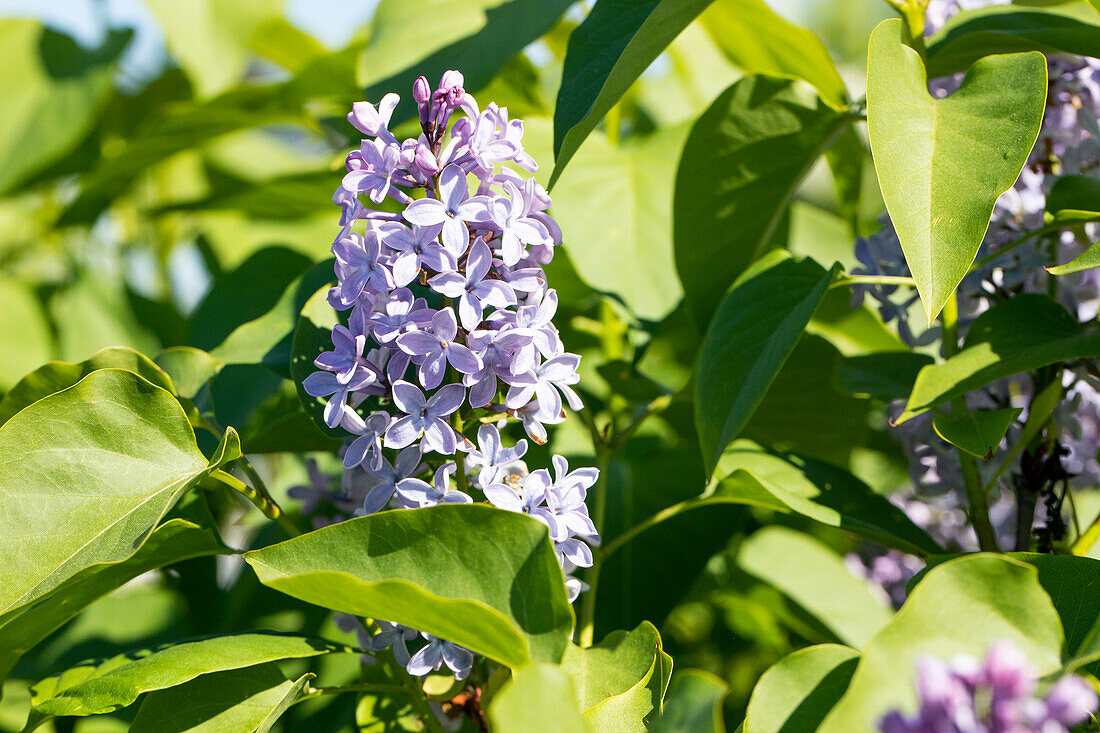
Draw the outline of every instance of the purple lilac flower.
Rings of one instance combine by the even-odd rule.
[[[556,482],[546,470],[529,471],[523,461],[527,440],[506,447],[499,428],[515,420],[536,442],[547,442],[546,426],[565,420],[564,404],[576,410],[583,406],[575,390],[579,357],[566,352],[553,322],[558,302],[543,273],[563,235],[549,214],[550,196],[529,174],[539,168],[523,147],[523,121],[509,118],[508,110],[491,103],[481,112],[458,71],[447,71],[434,91],[422,77],[412,87],[422,131],[401,141],[389,129],[399,97],[388,93],[378,105],[356,102],[347,120],[366,137],[346,156],[344,177],[332,200],[340,209],[339,230],[332,247],[338,284],[329,291],[329,304],[351,315],[333,331],[333,349],[317,356],[318,371],[304,381],[308,394],[328,398],[325,421],[348,431],[339,494],[299,493],[313,508],[330,495],[344,518],[381,511],[473,502],[475,489],[492,504],[527,513],[546,524],[565,576],[570,602],[588,586],[567,574],[592,563],[592,547],[600,541],[583,501],[598,474],[595,469],[569,470],[563,459],[555,458]],[[472,654],[450,642],[425,636],[427,643],[411,655],[407,646],[419,632],[379,619],[380,631],[363,646],[375,651],[391,646],[412,674],[425,674],[444,665],[461,679],[471,670]],[[463,425],[479,425],[476,447],[463,432]],[[469,469],[469,479],[459,481],[459,465]],[[386,201],[389,211],[372,208]],[[449,460],[458,450],[469,454]]]
[[[916,664],[914,682],[920,708],[911,716],[894,709],[881,719],[878,729],[884,733],[1067,733],[1071,727],[1087,721],[1100,703],[1095,690],[1081,677],[1066,675],[1053,685],[1044,697],[1034,697],[1039,682],[1024,656],[1011,642],[1003,640],[991,644],[984,661],[961,655],[947,662],[929,657],[919,659]]]

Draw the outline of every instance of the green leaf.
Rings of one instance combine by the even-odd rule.
[[[250,58],[248,45],[253,34],[264,21],[280,14],[282,0],[237,0],[233,2],[223,2],[219,0],[192,0],[182,3],[169,0],[149,0],[149,7],[160,22],[169,50],[193,81],[198,96],[207,97],[229,88],[239,82],[247,69]]]
[[[95,601],[145,572],[191,558],[230,553],[213,531],[183,517],[169,519],[159,526],[124,560],[93,565],[72,577],[35,604],[0,616],[0,678],[5,677],[20,657]],[[213,523],[207,515],[206,521]]]
[[[126,347],[106,347],[84,361],[77,363],[58,361],[49,362],[22,378],[0,401],[0,426],[6,422],[19,411],[45,397],[70,387],[94,371],[102,369],[123,369],[133,372],[155,385],[174,393],[172,381],[167,374],[150,359],[137,351]]]
[[[127,560],[181,495],[216,466],[240,455],[235,433],[230,432],[210,463],[196,447],[194,434],[177,400],[169,392],[128,371],[108,369],[93,372],[75,385],[40,400],[16,414],[0,428],[0,572],[0,614],[8,612],[40,598],[90,566]]]
[[[321,288],[334,281],[333,260],[329,259],[314,265],[289,284],[275,304],[265,313],[237,327],[215,348],[210,351],[211,356],[227,364],[262,364],[289,378],[293,336],[302,310],[308,300]]]
[[[176,394],[187,399],[193,398],[224,366],[221,362],[202,350],[186,346],[168,348],[158,353],[154,360],[157,366],[170,376]]]
[[[674,675],[666,696],[664,713],[650,728],[651,733],[726,733],[722,713],[722,702],[728,690],[727,684],[713,674],[701,670],[687,669]]]
[[[938,405],[1003,378],[1067,360],[1100,356],[1100,332],[1085,330],[1077,320],[1046,294],[1023,294],[1012,298],[981,314],[973,323],[961,351],[943,363],[927,366],[919,373],[905,410],[896,420],[896,424],[902,423]]]
[[[841,645],[821,644],[798,650],[788,655],[767,670],[756,683],[749,702],[743,729],[745,733],[798,733],[815,730],[846,690],[854,672],[860,655],[855,650]]]
[[[960,13],[951,19],[928,43],[929,76],[937,77],[963,71],[980,58],[988,55],[1028,51],[1039,51],[1047,54],[1059,52],[1086,56],[1100,56],[1100,22],[1092,23],[1085,20],[1060,13],[1057,8],[1021,8],[1018,4],[981,8]]]
[[[717,482],[711,493],[700,498],[701,503],[743,503],[807,517],[823,524],[841,529],[903,551],[921,555],[939,553],[942,548],[893,504],[847,471],[819,461],[794,455],[785,456],[764,451],[755,446],[738,441],[727,449],[719,463],[717,474],[725,477]]]
[[[129,41],[130,32],[110,34],[101,48],[91,51],[83,49],[71,38],[44,28],[35,21],[3,19],[0,23],[0,45],[5,51],[5,62],[0,70],[0,87],[6,90],[0,105],[0,116],[5,120],[0,135],[0,195],[16,190],[21,184],[74,151],[98,120],[113,90],[112,63]]]
[[[1039,583],[1050,597],[1065,632],[1065,651],[1063,658],[1068,660],[1066,665],[1070,670],[1100,659],[1100,608],[1095,601],[1100,584],[1100,560],[1069,555],[1056,555],[1025,552],[1011,552],[1004,555],[1037,569]],[[936,555],[928,558],[928,566],[911,579],[907,587],[909,594],[923,581],[932,568],[954,559],[961,555]]]
[[[966,452],[979,458],[990,459],[1005,436],[1008,429],[1022,412],[1022,408],[1006,408],[997,410],[974,410],[958,416],[938,414],[933,418],[933,425],[936,432],[942,439]]]
[[[190,345],[200,349],[211,350],[223,343],[238,326],[262,317],[276,307],[282,296],[313,264],[305,255],[283,247],[267,247],[256,252],[232,271],[221,276],[195,309],[190,318]]]
[[[552,188],[567,164],[590,133],[652,62],[696,16],[714,0],[599,0],[584,20],[570,35],[555,109],[554,124],[554,144],[555,166],[548,185]]]
[[[799,261],[784,259],[774,264],[763,261],[740,281],[723,300],[708,329],[697,364],[694,394],[697,428],[707,472],[712,472],[726,446],[741,432],[794,347],[828,288],[833,275],[809,258]]]
[[[488,717],[494,733],[596,733],[586,725],[576,704],[576,695],[569,677],[563,669],[552,664],[542,663],[530,665],[514,672],[512,678],[493,699],[488,710]]]
[[[11,278],[1,277],[0,282],[0,311],[6,315],[0,323],[0,345],[3,349],[4,357],[0,362],[0,391],[15,384],[25,374],[50,358],[53,350],[49,324],[38,299],[30,288]],[[5,413],[0,405],[0,416]]]
[[[694,125],[686,141],[677,172],[673,206],[673,229],[676,267],[688,304],[703,330],[731,284],[768,248],[769,242],[796,189],[815,161],[852,119],[827,106],[808,85],[788,79],[752,76],[739,80],[718,97]]]
[[[718,0],[699,16],[703,24],[732,62],[748,74],[766,74],[770,76],[800,78],[815,86],[823,99],[837,109],[845,106],[847,97],[844,84],[825,46],[813,32],[790,23],[772,11],[763,0]]]
[[[226,671],[203,675],[185,684],[149,694],[142,703],[129,730],[134,733],[266,733],[282,713],[305,693],[313,674],[306,674],[293,681],[286,678],[274,662],[247,669]]]
[[[102,661],[70,669],[58,676],[41,681],[32,688],[34,711],[51,716],[82,716],[106,713],[131,705],[143,693],[175,687],[210,673],[251,667],[278,660],[307,658],[329,653],[353,651],[349,648],[321,639],[309,637],[253,632],[207,638],[173,644],[158,649],[127,653]]]
[[[564,246],[579,275],[596,290],[610,293],[622,300],[636,315],[647,320],[660,320],[675,308],[683,296],[675,271],[671,242],[672,192],[676,161],[688,130],[683,125],[646,136],[632,136],[620,145],[611,145],[602,134],[596,134],[574,159],[568,173],[555,186],[552,212],[568,236]]]
[[[957,92],[939,100],[929,94],[924,66],[918,53],[903,43],[904,25],[899,18],[881,22],[871,36],[868,61],[867,110],[870,143],[884,198],[930,322],[935,318],[969,268],[987,230],[996,198],[1014,184],[1036,140],[1043,115],[1047,87],[1045,58],[1037,52],[980,58],[969,70]]]
[[[871,396],[885,401],[906,398],[911,392],[915,381],[921,369],[934,363],[933,358],[925,354],[907,352],[888,352],[849,357],[839,362],[836,372],[836,385],[841,391],[850,394]]]
[[[1001,639],[1011,642],[1025,655],[1036,675],[1043,676],[1059,669],[1063,635],[1061,625],[1050,599],[1039,584],[1035,568],[1002,556],[981,554],[953,560],[933,569],[913,592],[902,609],[867,644],[846,693],[818,729],[821,733],[846,733],[876,729],[878,721],[889,709],[915,710],[918,702],[913,684],[914,662],[925,655],[946,659],[961,653],[984,658],[990,644]]]
[[[1050,273],[1057,276],[1071,274],[1100,267],[1100,241],[1093,244],[1081,254],[1069,262],[1058,266],[1044,268]]]
[[[128,346],[149,354],[157,349],[158,342],[151,332],[140,324],[123,285],[117,279],[107,278],[87,269],[80,272],[75,280],[52,294],[48,302],[48,309],[52,323],[57,327],[58,354],[61,359],[76,362],[106,347]]]
[[[620,731],[646,731],[647,725],[661,713],[663,696],[672,670],[672,659],[663,652],[660,634],[650,622],[644,622],[631,632],[613,631],[598,644],[584,649],[572,644],[567,648],[561,667],[571,679],[584,720],[592,730],[613,732]]]
[[[347,613],[398,622],[449,640],[516,669],[532,661],[560,662],[573,626],[573,612],[567,602],[561,574],[544,526],[529,517],[481,505],[441,505],[432,508],[383,513],[351,520],[275,545],[246,553],[245,557],[263,584],[304,601]]]
[[[463,73],[465,90],[477,91],[489,83],[503,67],[526,47],[548,31],[571,4],[573,0],[382,0],[375,11],[371,25],[370,42],[357,59],[357,85],[366,88],[365,98],[375,103],[385,94],[396,90],[404,96],[418,76],[425,75],[433,86],[447,69],[457,69]],[[407,119],[417,112],[407,97],[394,119]]]
[[[1080,175],[1066,175],[1058,178],[1046,200],[1046,209],[1056,221],[1061,220],[1094,220],[1100,217],[1100,180]]]
[[[851,573],[840,555],[827,545],[806,533],[782,527],[774,526],[760,529],[743,542],[737,554],[737,563],[743,570],[775,587],[816,618],[843,643],[858,649],[894,615],[872,595],[866,582]]]

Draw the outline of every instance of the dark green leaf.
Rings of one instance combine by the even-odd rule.
[[[954,398],[1003,378],[1067,360],[1100,356],[1100,332],[1087,330],[1061,306],[1044,294],[1022,294],[1006,301],[980,315],[973,323],[960,352],[943,363],[927,366],[919,373],[905,410],[897,419],[898,424]]]
[[[673,207],[673,224],[676,268],[688,303],[703,330],[729,287],[766,248],[796,189],[819,156],[851,119],[827,106],[808,86],[789,79],[752,76],[742,79],[725,91],[695,123],[684,147],[677,173]]]
[[[707,471],[712,472],[726,446],[741,432],[794,347],[828,288],[832,275],[811,259],[799,261],[784,259],[776,263],[763,261],[736,284],[722,302],[707,331],[696,370],[695,389],[696,423]]]
[[[554,127],[555,168],[548,185],[552,187],[569,161],[590,133],[642,73],[688,24],[714,0],[600,0],[570,36],[555,110]]]
[[[133,372],[148,381],[173,393],[173,383],[167,374],[150,359],[137,351],[124,347],[107,347],[85,360],[76,364],[60,361],[49,362],[22,378],[0,401],[0,425],[6,422],[20,410],[45,397],[72,386],[94,371],[101,369],[123,369]]]
[[[1023,408],[1007,408],[998,410],[982,410],[968,411],[960,416],[939,414],[934,417],[933,423],[936,433],[944,440],[966,452],[977,457],[987,459],[991,458],[998,447],[1003,440],[1008,429],[1020,414]]]
[[[899,18],[882,22],[871,35],[868,60],[867,105],[869,139],[884,198],[930,322],[940,311],[970,266],[987,230],[996,198],[1014,184],[1035,142],[1043,116],[1047,90],[1045,58],[1038,53],[983,57],[971,67],[957,92],[939,100],[929,94],[924,65],[918,53],[904,43],[904,24]]]
[[[921,369],[934,363],[934,359],[928,355],[908,351],[870,354],[846,358],[839,362],[836,372],[837,387],[844,393],[870,396],[886,401],[906,398],[911,392],[917,376]]]
[[[376,103],[386,93],[397,91],[405,99],[394,120],[411,118],[417,111],[406,94],[418,76],[425,75],[434,88],[443,73],[450,69],[460,70],[464,76],[464,87],[471,92],[479,90],[490,82],[502,68],[528,45],[548,31],[571,4],[573,0],[382,0],[373,16],[369,43],[359,56],[357,64],[357,85],[366,88],[365,99]]]
[[[870,591],[866,582],[852,574],[839,554],[820,541],[803,532],[777,526],[760,529],[743,542],[737,554],[737,563],[745,571],[777,588],[834,633],[839,641],[858,649],[889,620],[892,614]]]
[[[980,8],[960,13],[950,20],[928,43],[929,76],[936,77],[963,71],[980,58],[988,55],[1028,51],[1039,51],[1047,54],[1060,52],[1086,56],[1100,56],[1100,19],[1094,23],[1059,13],[1057,8],[1021,8],[1018,4]]]
[[[801,78],[814,85],[824,100],[838,109],[845,105],[846,95],[845,86],[825,46],[813,32],[790,23],[775,13],[761,0],[718,0],[701,15],[701,20],[715,41],[735,65],[748,74],[766,74],[771,76]]]
[[[94,565],[126,561],[186,489],[222,463],[240,455],[235,433],[230,432],[210,463],[196,447],[194,433],[175,397],[131,372],[109,368],[93,372],[73,386],[42,399],[18,413],[0,428],[0,571],[0,613],[6,613],[42,597],[72,577]]]
[[[875,729],[880,718],[890,709],[914,710],[918,701],[913,684],[914,662],[927,654],[944,659],[963,653],[982,659],[993,641],[1008,640],[1023,653],[1036,675],[1047,675],[1061,668],[1062,628],[1049,597],[1040,586],[1035,568],[1001,556],[983,554],[953,560],[933,569],[915,589],[900,612],[866,645],[847,691],[819,728],[820,733],[845,733]]]
[[[316,638],[268,633],[244,633],[182,642],[157,649],[128,653],[102,661],[70,669],[58,676],[41,681],[32,688],[34,711],[51,716],[84,716],[109,712],[131,705],[142,693],[175,687],[210,673],[251,667],[278,660],[307,658],[329,653],[353,651],[346,647]]]
[[[573,613],[567,602],[561,571],[551,548],[545,526],[528,517],[480,505],[443,505],[424,509],[390,512],[355,519],[244,555],[263,583],[288,595],[335,610],[405,624],[459,644],[514,668],[536,661],[560,662],[573,626]]]
[[[268,663],[257,667],[206,674],[182,685],[151,693],[143,701],[129,730],[133,733],[266,733],[278,717],[306,691],[313,674],[306,674],[294,681],[288,680],[275,663]]]
[[[823,644],[802,649],[790,654],[768,669],[755,685],[748,707],[744,724],[744,733],[798,733],[815,730],[847,689],[859,659],[859,653],[848,647],[830,644]]]

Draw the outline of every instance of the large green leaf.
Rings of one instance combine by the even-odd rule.
[[[396,120],[416,115],[415,107],[406,95],[414,80],[423,74],[434,87],[445,70],[456,69],[463,73],[465,89],[476,92],[489,83],[507,62],[549,30],[571,4],[571,0],[382,0],[374,13],[369,43],[357,59],[357,85],[366,88],[365,98],[376,103],[384,94],[396,91],[406,100],[398,111]]]
[[[966,70],[974,62],[987,55],[1029,51],[1040,51],[1046,54],[1059,52],[1093,57],[1100,56],[1100,18],[1093,22],[1058,12],[1058,8],[1022,8],[1016,4],[981,8],[957,14],[928,42],[928,67],[931,78]]]
[[[934,359],[928,355],[909,351],[876,353],[849,357],[839,363],[836,370],[836,385],[842,392],[858,395],[865,395],[888,401],[907,398],[921,369],[934,363]]]
[[[1039,584],[1035,568],[997,555],[975,555],[951,561],[931,570],[891,621],[864,646],[862,656],[846,693],[818,729],[822,733],[847,733],[876,730],[879,719],[890,709],[914,710],[918,702],[913,684],[914,662],[924,655],[947,659],[961,653],[983,658],[992,642],[1003,640],[1013,643],[1023,654],[1039,677],[1059,670],[1063,635],[1061,624],[1050,599]]]
[[[0,616],[0,678],[5,677],[20,657],[95,601],[134,578],[148,571],[188,559],[231,552],[220,541],[214,531],[193,522],[190,511],[183,516],[170,518],[155,529],[130,556],[122,561],[92,565],[60,585],[46,597],[30,606]],[[207,511],[204,521],[213,523]]]
[[[175,687],[210,673],[251,667],[278,660],[307,658],[329,653],[353,651],[346,647],[319,638],[255,632],[213,637],[169,645],[158,649],[127,653],[105,660],[69,669],[58,676],[45,679],[32,687],[34,712],[48,716],[84,716],[109,712],[131,705],[142,693]]]
[[[246,70],[250,59],[248,45],[253,34],[265,20],[280,15],[282,0],[236,0],[229,2],[218,0],[190,0],[186,2],[175,2],[171,0],[149,0],[149,7],[160,22],[169,50],[188,74],[195,86],[198,95],[206,97],[229,88],[240,81]]]
[[[390,512],[355,519],[244,555],[262,583],[293,597],[340,611],[405,624],[459,644],[514,668],[536,661],[560,662],[573,626],[573,613],[567,602],[561,574],[544,526],[529,517],[481,505],[443,505],[424,509]]]
[[[0,426],[21,410],[42,398],[72,386],[94,371],[101,369],[124,369],[135,373],[153,384],[173,392],[172,382],[168,375],[146,356],[128,347],[106,347],[84,361],[77,363],[58,361],[49,362],[23,377],[0,401]]]
[[[32,289],[11,278],[1,277],[0,282],[0,311],[6,315],[0,323],[0,344],[4,351],[4,357],[0,362],[0,389],[5,389],[15,384],[26,373],[49,359],[53,352],[49,323],[38,299]],[[4,413],[0,405],[0,414]]]
[[[804,82],[750,75],[728,88],[695,123],[687,139],[677,172],[673,208],[673,226],[676,267],[687,301],[701,329],[705,327],[730,285],[764,252],[794,192],[818,157],[852,119],[830,108]]]
[[[499,733],[596,733],[586,725],[576,703],[576,695],[569,677],[562,668],[548,663],[538,663],[514,672],[512,679],[494,698],[488,709],[488,717],[494,732]]]
[[[683,294],[675,272],[671,242],[672,198],[676,162],[688,129],[683,126],[662,130],[650,136],[632,136],[616,147],[598,132],[575,157],[568,171],[555,186],[552,212],[566,233],[565,248],[579,275],[596,290],[617,296],[640,318],[659,321],[677,306]]]
[[[827,290],[833,275],[811,259],[800,260],[782,259],[775,263],[770,257],[744,276],[724,298],[708,328],[696,368],[694,392],[696,422],[706,470],[712,472],[725,448],[743,429],[802,334]]]
[[[1061,306],[1044,294],[1024,294],[1012,298],[981,314],[972,324],[961,351],[943,363],[924,367],[918,375],[904,412],[895,421],[899,424],[953,398],[1003,378],[1067,360],[1100,356],[1100,331],[1086,329]]]
[[[664,713],[650,728],[651,733],[725,733],[722,711],[722,701],[728,690],[724,682],[712,674],[699,670],[689,669],[678,673],[673,677],[666,696]]]
[[[873,596],[866,582],[851,573],[840,555],[822,542],[803,532],[773,525],[759,530],[743,542],[737,554],[737,564],[746,572],[774,586],[816,618],[842,642],[858,649],[891,618],[892,613]]]
[[[94,372],[71,387],[44,398],[16,414],[0,428],[0,613],[5,613],[38,599],[90,566],[127,560],[185,490],[220,464],[240,455],[235,433],[229,433],[212,462],[196,448],[194,433],[174,395],[131,372],[108,368]]]
[[[663,650],[660,636],[656,628],[648,622],[644,622],[631,632],[614,631],[597,644],[586,649],[570,644],[562,661],[562,668],[571,680],[585,721],[593,730],[610,732],[645,731],[646,725],[660,714],[664,695],[672,669],[672,660]]]
[[[867,107],[869,138],[883,196],[930,321],[939,313],[969,268],[987,230],[996,198],[1014,184],[1038,135],[1046,98],[1046,65],[1042,54],[1032,53],[983,57],[970,68],[958,91],[940,100],[930,95],[924,65],[918,53],[904,43],[904,24],[899,18],[882,22],[871,35],[868,60]]]
[[[845,646],[830,644],[822,644],[798,650],[788,655],[767,670],[756,683],[747,709],[743,733],[798,733],[815,730],[846,690],[857,665],[859,653]]]
[[[711,492],[697,500],[703,503],[743,503],[804,516],[826,525],[836,527],[904,551],[923,555],[938,553],[941,548],[897,507],[847,471],[823,462],[794,455],[784,455],[767,452],[751,444],[738,441],[727,449],[718,465],[717,475],[722,476]]]
[[[306,674],[295,680],[288,680],[275,663],[269,663],[254,668],[206,674],[184,684],[149,694],[142,703],[129,729],[133,733],[266,733],[282,713],[308,690],[308,683],[314,674]]]
[[[555,167],[549,183],[552,187],[570,160],[590,133],[642,73],[688,24],[714,0],[599,0],[585,19],[570,35],[555,109],[554,126]]]
[[[699,17],[718,45],[737,66],[747,73],[804,79],[815,86],[823,99],[836,108],[844,106],[846,98],[845,86],[825,46],[813,32],[790,23],[770,9],[763,0],[717,0]]]
[[[129,40],[129,33],[111,34],[100,49],[93,51],[82,49],[73,39],[42,27],[35,21],[3,19],[0,23],[0,45],[5,51],[4,63],[0,69],[0,87],[6,91],[0,103],[0,116],[5,120],[0,132],[0,194],[12,191],[29,178],[74,151],[98,119],[113,89],[111,64]]]

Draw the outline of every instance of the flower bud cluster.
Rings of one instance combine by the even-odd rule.
[[[1041,697],[1035,697],[1037,680],[1025,657],[1011,642],[1002,640],[991,645],[984,660],[959,655],[948,662],[928,656],[917,661],[914,683],[919,700],[919,710],[910,717],[899,711],[891,711],[880,720],[879,730],[883,733],[1067,733],[1071,727],[1089,720],[1100,701],[1095,690],[1082,678],[1072,675],[1063,676]]]
[[[564,573],[590,566],[598,536],[585,504],[586,492],[599,478],[596,468],[570,470],[564,457],[553,456],[554,477],[545,469],[530,471],[523,462],[527,441],[505,448],[497,425],[517,419],[533,442],[546,443],[548,426],[565,420],[565,404],[575,411],[584,407],[575,390],[580,356],[566,352],[552,320],[559,304],[542,271],[561,242],[561,230],[547,212],[551,201],[544,188],[529,176],[539,166],[523,147],[523,122],[492,102],[481,111],[457,71],[448,71],[434,91],[422,76],[412,88],[421,128],[419,136],[399,141],[389,128],[399,95],[387,94],[378,105],[356,102],[347,120],[367,137],[346,158],[346,174],[332,201],[341,207],[340,231],[332,247],[338,284],[327,295],[330,305],[347,316],[332,332],[333,350],[320,354],[302,386],[309,395],[327,399],[323,415],[328,427],[341,427],[353,436],[345,447],[340,492],[333,494],[325,487],[299,487],[297,495],[314,502],[325,497],[339,509],[363,516],[384,510],[473,502],[475,490],[498,508],[527,514],[546,525]],[[369,650],[391,647],[411,674],[422,675],[446,665],[459,679],[468,675],[473,655],[452,643],[422,634],[427,643],[411,655],[406,648],[419,632],[380,620],[381,631],[370,638]],[[586,587],[577,578],[565,578],[570,602]],[[465,433],[477,425],[476,444]],[[370,412],[367,405],[392,406]]]

